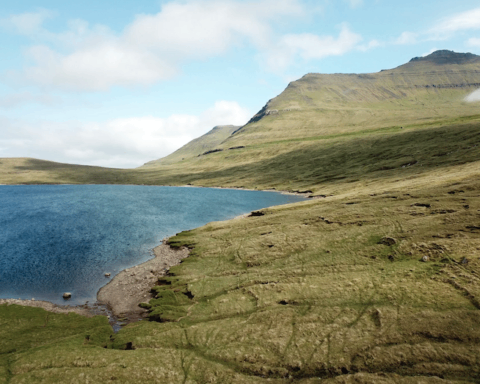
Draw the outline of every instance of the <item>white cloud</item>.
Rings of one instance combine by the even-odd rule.
[[[401,45],[411,45],[426,42],[447,40],[456,34],[468,31],[476,30],[480,29],[480,8],[476,8],[462,13],[453,14],[452,16],[438,20],[434,24],[434,26],[428,29],[417,32],[404,31],[399,37],[390,41],[390,44]],[[467,45],[476,46],[480,45],[478,41],[480,39],[471,38],[467,41]]]
[[[415,33],[410,32],[406,31],[407,32],[403,32],[395,41],[395,44],[402,45],[407,45],[416,44],[417,42],[418,35]]]
[[[6,18],[0,19],[0,26],[13,32],[23,35],[33,35],[37,33],[42,30],[42,26],[45,20],[53,17],[54,13],[47,10],[42,9],[36,12],[26,13],[16,15],[12,15]]]
[[[385,43],[374,39],[374,40],[369,41],[367,44],[362,44],[358,46],[357,47],[358,50],[364,52],[378,47],[382,47],[386,44]]]
[[[480,102],[480,88],[469,95],[465,98],[465,101],[470,102]]]
[[[480,38],[471,38],[467,41],[467,45],[469,46],[476,47],[480,47]]]
[[[31,92],[20,92],[4,96],[0,96],[0,108],[7,109],[12,108],[23,105],[33,103],[39,104],[47,106],[52,106],[58,103],[58,99],[46,94],[35,94]]]
[[[16,73],[16,78],[33,82],[39,85],[69,90],[92,91],[106,90],[113,86],[147,85],[170,78],[178,73],[181,65],[188,60],[199,60],[222,54],[235,46],[249,44],[261,50],[271,45],[275,38],[272,25],[283,20],[304,16],[306,11],[300,0],[265,0],[255,1],[221,0],[190,0],[186,1],[173,1],[164,5],[159,13],[152,15],[140,15],[117,36],[105,26],[90,27],[86,22],[79,20],[70,21],[68,31],[56,34],[47,31],[41,27],[42,19],[34,21],[35,28],[43,38],[45,44],[32,47],[28,50],[28,57],[35,63],[20,73]],[[27,14],[10,16],[10,19],[28,20]],[[27,23],[22,21],[15,25],[21,25],[25,33]],[[51,45],[60,45],[62,49],[54,49]],[[15,73],[9,73],[10,77],[14,77]]]
[[[480,8],[476,8],[465,12],[456,14],[444,19],[440,20],[436,26],[429,31],[439,38],[443,36],[447,36],[456,32],[461,31],[476,29],[480,29]]]
[[[241,125],[248,121],[250,113],[235,102],[225,101],[217,101],[215,105],[197,116],[191,115],[173,115],[167,118],[147,117],[120,118],[101,123],[87,123],[71,122],[65,123],[43,122],[33,125],[20,121],[3,121],[0,125],[0,157],[26,156],[63,162],[116,167],[135,167],[147,162],[167,155],[193,139],[205,133],[216,125],[230,124]]]
[[[174,2],[164,5],[161,12],[155,15],[139,15],[132,24],[125,30],[125,40],[132,44],[140,44],[151,49],[169,53],[179,58],[188,57],[206,57],[224,52],[233,45],[241,43],[242,39],[246,39],[258,47],[267,46],[271,37],[271,22],[283,17],[293,17],[303,15],[305,10],[298,0],[282,0],[278,1],[268,0],[243,2],[227,0],[211,0],[209,1],[189,1],[185,3]]]
[[[36,40],[42,35],[43,43],[27,49],[27,58],[34,64],[19,72],[10,72],[8,77],[41,86],[73,91],[103,91],[115,86],[149,85],[159,81],[171,78],[179,73],[182,64],[190,60],[201,60],[226,53],[230,49],[248,44],[256,49],[269,70],[282,71],[298,59],[317,60],[328,56],[341,55],[355,48],[362,39],[344,24],[338,37],[317,35],[308,33],[298,34],[277,35],[274,27],[291,19],[308,17],[306,5],[300,0],[265,0],[253,1],[225,0],[175,0],[163,5],[160,12],[150,15],[138,15],[131,24],[127,26],[121,34],[116,34],[103,25],[90,26],[85,21],[77,20],[70,21],[68,30],[60,33],[50,33],[42,27],[42,17],[35,22]],[[360,5],[360,0],[349,0],[352,6]],[[24,14],[10,17],[21,19],[27,18]],[[372,44],[363,46],[364,50],[372,48]]]
[[[114,41],[106,41],[98,40],[68,55],[62,55],[45,46],[34,46],[29,51],[29,55],[35,60],[37,65],[26,69],[22,75],[25,79],[30,80],[39,85],[53,87],[67,90],[98,91],[106,90],[115,85],[127,86],[138,85],[147,85],[173,76],[177,71],[174,67],[149,51],[141,50],[133,46],[125,46]]]
[[[321,59],[330,56],[335,56],[342,55],[354,49],[363,38],[359,35],[351,32],[347,25],[343,24],[338,37],[330,36],[320,36],[306,33],[302,34],[292,34],[284,35],[276,46],[266,51],[264,58],[265,63],[270,70],[279,71],[283,71],[294,62],[296,57],[300,57],[305,60],[316,59]]]
[[[351,8],[357,8],[363,5],[363,0],[345,0],[349,4]]]

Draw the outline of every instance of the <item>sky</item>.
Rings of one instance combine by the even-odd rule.
[[[112,0],[74,2],[62,0],[19,0],[0,4],[0,43],[2,55],[0,62],[0,157],[31,157],[67,163],[132,168],[165,156],[217,125],[243,125],[271,99],[281,93],[289,83],[308,73],[370,73],[399,66],[414,57],[426,55],[438,49],[480,54],[480,4],[478,0],[261,0],[253,1],[231,0],[144,0],[140,1]],[[470,98],[480,100],[479,91]]]

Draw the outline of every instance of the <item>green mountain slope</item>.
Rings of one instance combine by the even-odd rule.
[[[177,162],[197,156],[214,149],[218,146],[240,127],[231,125],[225,125],[223,126],[217,126],[202,136],[193,140],[171,154],[163,158],[146,163],[145,166],[152,166],[158,164],[169,164]]]
[[[338,165],[332,169],[330,160],[342,155],[343,151],[358,150],[357,140],[361,138],[363,143],[374,143],[379,137],[386,143],[407,132],[476,123],[480,112],[479,103],[464,102],[467,95],[480,88],[480,57],[472,54],[462,54],[449,51],[438,51],[426,57],[413,59],[408,63],[393,69],[371,74],[309,74],[289,85],[284,92],[270,101],[249,123],[230,134],[234,127],[220,127],[197,139],[165,158],[153,161],[135,170],[117,170],[52,164],[50,170],[45,162],[29,159],[0,159],[0,183],[91,183],[103,182],[110,183],[123,183],[221,186],[294,190],[304,189],[315,190],[324,189],[324,181],[330,179],[329,175],[341,170]],[[328,159],[321,158],[324,153],[333,153]],[[444,143],[439,140],[436,147],[441,147]],[[335,147],[341,152],[333,155]],[[288,160],[295,158],[295,164]],[[336,175],[342,179],[346,175]]]
[[[478,107],[464,101],[464,97],[480,87],[480,56],[460,54],[449,51],[438,51],[424,58],[417,58],[397,68],[370,74],[309,74],[297,81],[290,83],[284,92],[270,101],[248,124],[237,131],[233,137],[222,146],[267,143],[276,140],[283,140],[305,138],[391,126],[402,126],[417,123],[421,121],[432,121],[478,113]]]

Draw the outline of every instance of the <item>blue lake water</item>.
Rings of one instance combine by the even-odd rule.
[[[152,258],[151,250],[165,238],[181,231],[201,226],[209,222],[229,219],[244,213],[270,206],[302,201],[302,197],[270,192],[181,187],[98,185],[40,185],[36,186],[0,186],[0,298],[14,298],[46,300],[59,304],[65,303],[62,297],[63,292],[71,292],[73,296],[67,304],[82,304],[86,301],[95,302],[97,290],[110,281],[104,277],[104,272],[111,272],[113,276],[122,270]]]

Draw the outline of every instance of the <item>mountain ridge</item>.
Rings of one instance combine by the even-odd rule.
[[[145,163],[143,166],[152,166],[158,164],[168,164],[183,160],[190,157],[197,156],[214,149],[232,134],[240,126],[230,125],[220,125],[213,128],[205,134],[194,139],[172,153],[162,158]]]
[[[356,115],[351,119],[345,118],[340,124],[357,124],[356,119],[361,115],[361,111],[353,109],[375,108],[380,115],[380,108],[389,109],[385,112],[390,115],[392,110],[415,109],[426,118],[431,118],[438,114],[438,107],[444,109],[444,116],[455,115],[458,107],[468,110],[462,103],[468,90],[480,88],[480,56],[469,53],[456,53],[452,51],[440,50],[421,58],[414,58],[406,63],[391,69],[373,73],[349,74],[330,74],[310,73],[290,83],[281,94],[269,100],[262,109],[251,118],[248,123],[234,132],[224,145],[236,144],[245,145],[246,143],[233,138],[255,129],[257,137],[264,124],[268,126],[267,132],[272,130],[272,121],[282,116],[295,115],[298,121],[300,111],[320,112],[315,114],[319,116],[319,121],[324,120],[330,110],[336,115],[341,111],[349,110]],[[294,127],[284,127],[285,138],[294,136]],[[428,108],[431,104],[435,108]],[[422,109],[427,104],[427,108]]]

